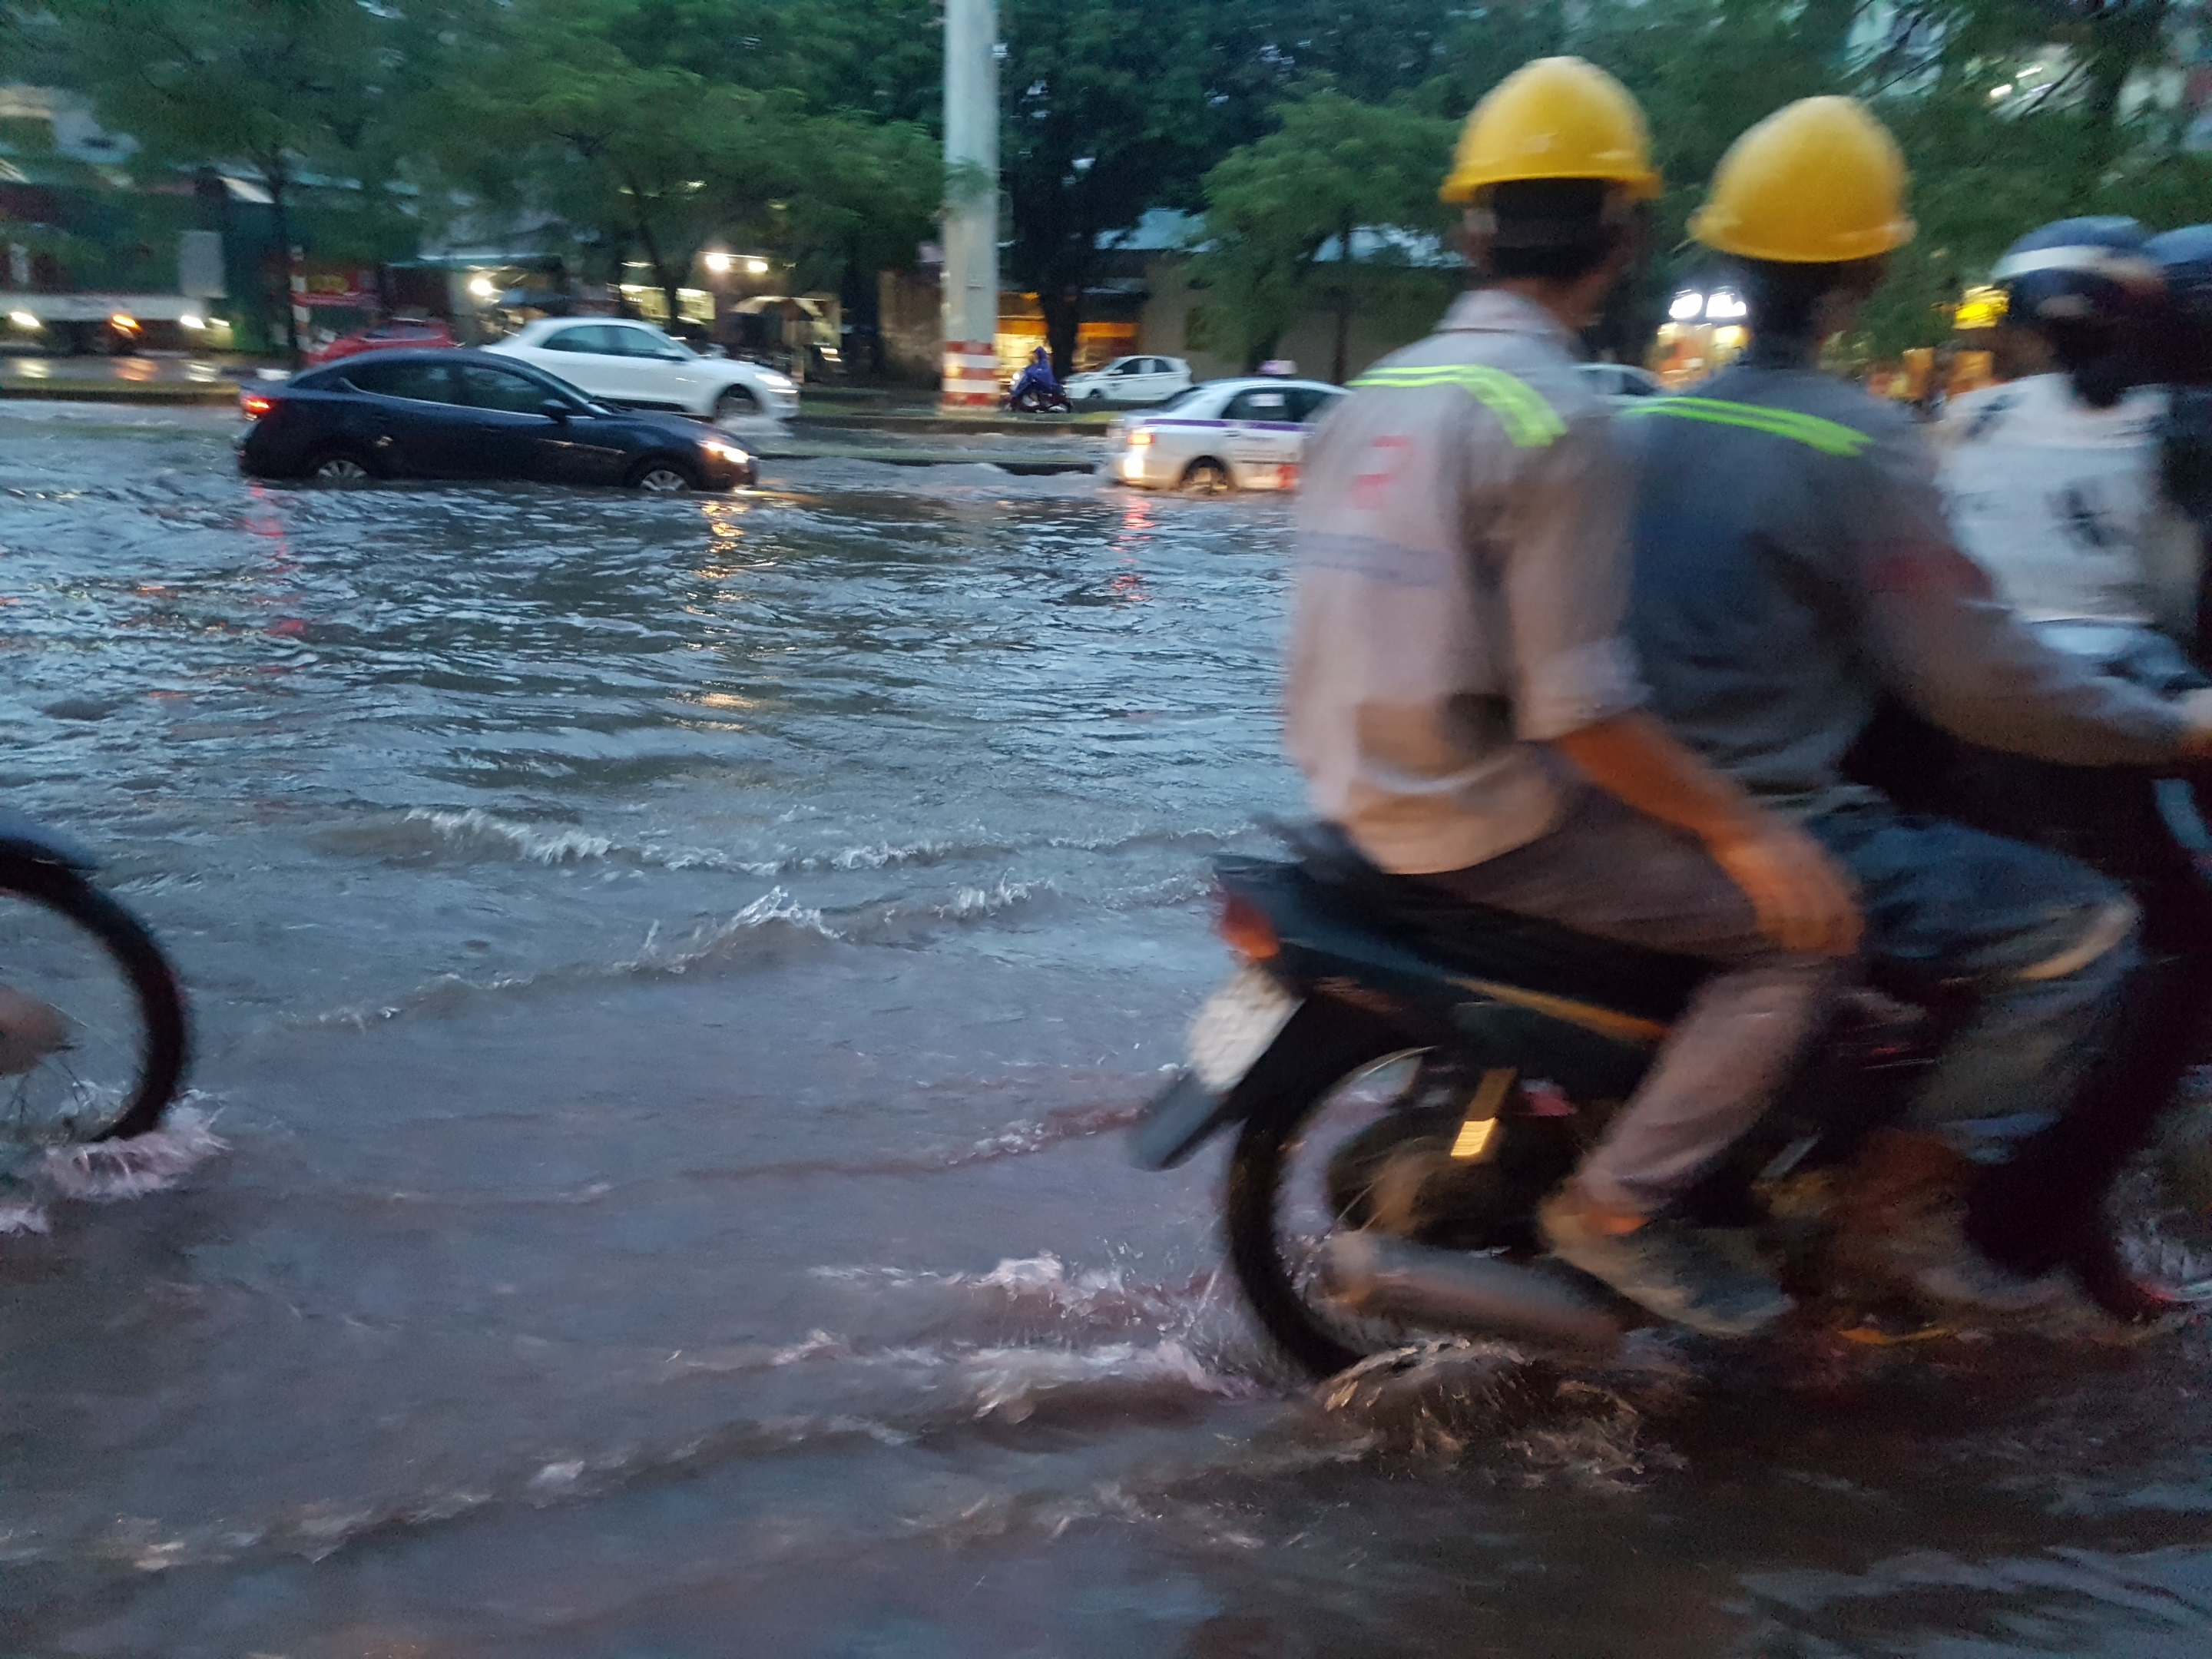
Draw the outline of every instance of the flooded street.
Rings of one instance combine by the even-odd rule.
[[[1333,1407],[1269,1358],[1216,1268],[1218,1149],[1165,1177],[1130,1170],[1119,1137],[1224,965],[1208,930],[1206,860],[1300,809],[1274,725],[1287,538],[1279,501],[1183,501],[988,468],[775,462],[752,495],[684,500],[528,487],[311,493],[238,479],[228,413],[0,409],[0,611],[7,801],[102,848],[111,884],[171,947],[196,1002],[196,1100],[229,1147],[169,1192],[110,1205],[51,1201],[46,1232],[0,1236],[0,1653],[309,1659],[776,1655],[1281,1659],[1287,1656],[2179,1656],[2212,1651],[2212,1342],[2201,1329],[2130,1348],[1946,1342],[1886,1351],[1770,1345],[1734,1355],[1643,1336],[1624,1370],[1576,1376],[1477,1352]]]

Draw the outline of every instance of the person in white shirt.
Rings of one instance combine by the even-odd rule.
[[[2183,690],[2194,679],[2181,653],[2142,636],[2146,629],[2186,640],[2194,631],[2199,556],[2195,532],[2160,491],[2160,443],[2169,396],[2162,387],[2141,383],[2154,371],[2143,349],[2161,308],[2163,283],[2143,229],[2130,218],[2104,217],[2060,221],[2020,239],[1992,272],[2008,296],[2002,350],[2026,372],[2012,380],[1954,398],[1933,428],[1950,518],[1961,546],[1996,580],[2002,595],[2029,623],[2048,628],[2047,641],[2158,690]]]

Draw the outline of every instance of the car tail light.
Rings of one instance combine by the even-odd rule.
[[[1272,922],[1255,902],[1240,895],[1225,890],[1221,894],[1215,927],[1216,933],[1233,951],[1251,963],[1270,961],[1280,953],[1281,945]]]
[[[276,399],[265,394],[252,392],[243,392],[240,398],[241,408],[246,418],[258,420],[267,414],[276,406]]]

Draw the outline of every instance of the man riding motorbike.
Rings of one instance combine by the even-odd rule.
[[[1575,338],[1640,254],[1647,202],[1658,191],[1640,110],[1612,77],[1576,58],[1525,64],[1470,114],[1443,197],[1468,204],[1470,250],[1493,281],[1458,300],[1434,334],[1363,374],[1308,444],[1297,517],[1299,574],[1286,704],[1287,740],[1316,806],[1412,904],[1438,913],[1472,904],[1542,918],[1591,935],[1703,957],[1714,967],[1639,1090],[1540,1219],[1554,1253],[1661,1316],[1721,1335],[1756,1329],[1790,1304],[1753,1255],[1670,1214],[1669,1207],[1764,1114],[1814,1028],[1860,925],[1839,871],[1812,840],[1688,752],[1655,721],[1622,637],[1628,487],[1606,410],[1576,371]]]
[[[2106,1188],[2171,1092],[2171,987],[2142,973],[2135,908],[2119,887],[2067,857],[1936,818],[1911,816],[1845,774],[1845,760],[1890,696],[1943,729],[1983,746],[2077,764],[2163,767],[2212,757],[2212,720],[2091,670],[2035,638],[1951,536],[1927,446],[1907,416],[1817,368],[1820,345],[1846,325],[1915,228],[1904,210],[1905,165],[1891,136],[1855,100],[1828,96],[1793,104],[1743,134],[1721,162],[1692,234],[1737,262],[1754,340],[1745,358],[1690,396],[1650,400],[1635,411],[1635,582],[1630,626],[1659,715],[1677,736],[1770,808],[1796,819],[1851,872],[1865,915],[1869,958],[1974,994],[1974,1006],[1914,1105],[1919,1127],[2013,1119],[2004,1162],[1982,1169],[1968,1197],[1959,1247],[1915,1275],[1931,1296],[1987,1307],[2030,1307],[2063,1295],[2068,1265],[2110,1311],[2133,1316],[2159,1306],[2120,1274],[2100,1218]]]
[[[1049,353],[1044,346],[1036,347],[1028,363],[1010,388],[1006,398],[1008,408],[1031,412],[1067,407],[1065,392],[1053,371]]]

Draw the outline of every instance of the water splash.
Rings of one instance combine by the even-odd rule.
[[[62,1197],[80,1201],[107,1202],[141,1197],[173,1188],[195,1168],[228,1149],[228,1143],[214,1133],[212,1115],[195,1106],[181,1105],[172,1109],[160,1128],[133,1138],[50,1150],[39,1172],[39,1179]]]

